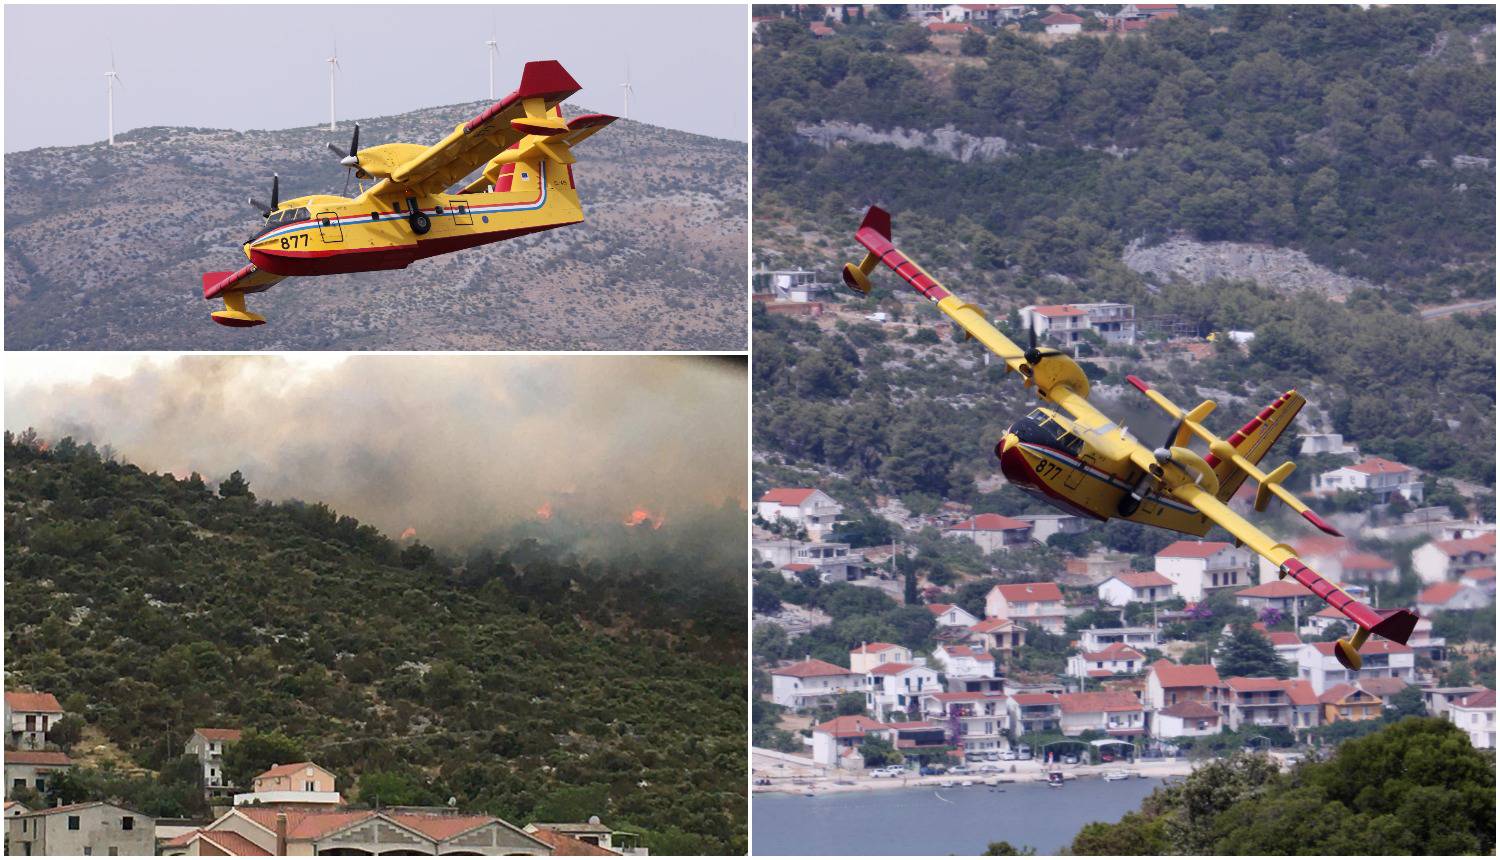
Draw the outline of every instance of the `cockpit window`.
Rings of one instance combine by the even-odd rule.
[[[310,219],[310,210],[306,208],[299,208],[294,210],[283,210],[271,213],[263,225],[248,241],[252,243],[267,233],[284,225]]]

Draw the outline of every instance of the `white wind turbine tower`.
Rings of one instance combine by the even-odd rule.
[[[494,18],[492,14],[492,26],[491,38],[484,43],[487,47],[489,70],[489,101],[495,100],[494,87],[494,68],[495,60],[498,54],[498,43],[495,36]]]
[[[629,120],[629,110],[630,98],[633,93],[633,89],[630,80],[628,56],[625,63],[625,81],[619,85],[622,89],[624,97],[624,107],[623,118]]]
[[[336,39],[334,45],[333,55],[326,59],[330,69],[330,122],[329,131],[336,131],[335,85],[336,74],[340,69],[337,54]]]
[[[107,123],[108,145],[114,146],[113,123],[113,89],[116,83],[123,87],[123,83],[115,70],[115,63],[111,46],[110,53],[110,70],[104,74],[107,80],[107,90],[108,116]]]

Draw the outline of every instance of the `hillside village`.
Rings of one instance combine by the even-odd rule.
[[[1342,616],[1295,581],[1283,580],[1251,551],[1213,540],[1176,540],[1143,560],[1105,551],[1066,557],[1063,568],[1045,579],[1034,575],[1036,552],[1063,544],[1086,525],[1073,516],[976,514],[950,501],[938,513],[893,521],[894,541],[872,546],[839,538],[851,529],[843,504],[817,488],[772,487],[759,495],[755,515],[756,790],[816,790],[860,777],[946,780],[1031,772],[1059,762],[1072,774],[1119,774],[1122,763],[1151,771],[1204,755],[1263,745],[1288,756],[1325,755],[1331,746],[1409,713],[1444,717],[1465,731],[1476,748],[1494,749],[1494,598],[1495,526],[1424,508],[1388,527],[1416,543],[1399,564],[1348,539],[1314,536],[1291,541],[1301,558],[1358,598],[1389,608],[1404,582],[1416,584],[1410,604],[1423,617],[1406,646],[1374,638],[1362,648],[1363,668],[1346,671],[1335,658],[1333,640],[1351,632]],[[973,545],[988,572],[935,585],[919,551],[900,537]],[[1356,491],[1383,498],[1408,472],[1387,461],[1363,460],[1319,475],[1316,481],[1345,491],[1352,475],[1372,478]],[[1409,483],[1406,491],[1419,503],[1420,483]]]
[[[310,761],[275,764],[250,778],[248,786],[232,786],[225,771],[225,753],[245,738],[241,729],[196,727],[182,750],[201,768],[201,786],[214,814],[209,821],[155,818],[118,803],[100,800],[49,804],[75,764],[66,750],[70,717],[52,693],[5,691],[5,852],[10,855],[81,856],[254,856],[300,854],[424,854],[616,856],[647,856],[637,834],[610,829],[593,816],[588,821],[567,823],[541,822],[518,827],[493,815],[469,813],[454,807],[381,806],[346,802],[334,773]]]

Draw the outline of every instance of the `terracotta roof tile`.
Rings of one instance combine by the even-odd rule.
[[[850,669],[835,665],[821,660],[812,659],[802,661],[772,670],[770,674],[803,678],[854,674]]]
[[[1032,528],[1032,523],[991,513],[984,513],[967,520],[962,521],[948,527],[944,531],[980,531],[984,532],[1003,531]]]
[[[54,695],[50,693],[44,693],[17,691],[6,691],[5,696],[5,703],[13,711],[49,713],[65,713]]]
[[[810,488],[774,488],[766,492],[758,501],[765,502],[772,502],[783,505],[794,506],[799,506],[818,490]]]
[[[1108,712],[1126,712],[1142,710],[1142,704],[1133,694],[1120,692],[1088,692],[1086,693],[1070,693],[1059,696],[1062,712],[1068,714]]]
[[[1020,603],[1058,601],[1063,600],[1058,584],[1051,582],[1002,584],[994,586],[993,590],[998,590],[1008,603]]]
[[[1153,587],[1169,587],[1173,585],[1172,581],[1160,573],[1152,571],[1117,574],[1111,578],[1118,580],[1133,589]]]
[[[1222,683],[1214,666],[1203,664],[1178,665],[1165,660],[1160,660],[1151,665],[1151,670],[1156,676],[1159,684],[1164,688],[1195,687],[1219,687]]]
[[[6,750],[3,755],[5,764],[30,765],[59,766],[73,765],[72,761],[66,753],[58,751],[26,751]]]
[[[212,728],[196,728],[195,733],[211,741],[238,741],[242,739],[242,730],[238,729]]]
[[[888,729],[887,725],[864,715],[849,715],[838,717],[817,726],[813,730],[830,734],[837,738],[846,737],[861,737],[870,732]]]
[[[1225,542],[1211,541],[1197,541],[1179,540],[1169,545],[1157,553],[1156,557],[1179,558],[1207,558],[1223,550],[1230,548],[1231,544]]]
[[[554,856],[618,856],[618,853],[564,834],[544,828],[537,828],[537,831],[528,834],[552,847]]]
[[[1263,598],[1270,599],[1312,596],[1312,591],[1293,579],[1274,579],[1268,582],[1242,589],[1235,593],[1237,597]]]

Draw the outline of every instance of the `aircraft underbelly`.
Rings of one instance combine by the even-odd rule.
[[[1101,520],[1118,517],[1118,505],[1129,489],[1129,484],[1095,465],[1040,446],[1024,444],[1015,449],[1025,461],[1033,482],[1016,481],[1017,485],[1064,511]],[[1206,518],[1189,506],[1153,494],[1145,499],[1134,513],[1124,519],[1177,532],[1199,536],[1206,534],[1211,524]]]

